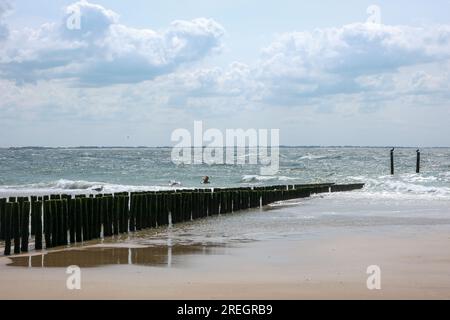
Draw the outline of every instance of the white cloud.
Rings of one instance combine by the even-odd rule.
[[[392,26],[369,24],[351,24],[340,28],[322,29],[311,32],[286,33],[278,37],[268,48],[264,49],[261,59],[251,66],[237,62],[233,63],[227,68],[198,69],[175,73],[152,82],[151,87],[165,96],[165,104],[193,110],[208,108],[214,112],[222,112],[224,108],[235,111],[256,107],[304,106],[314,104],[320,112],[329,112],[343,110],[352,110],[360,112],[372,111],[383,106],[383,102],[392,101],[403,96],[419,94],[430,94],[430,99],[436,98],[432,94],[448,92],[450,45],[450,27],[444,26],[422,27]],[[343,101],[355,105],[342,107]]]
[[[93,40],[106,36],[111,26],[119,23],[119,15],[113,11],[98,5],[90,3],[85,0],[80,1],[66,7],[65,16],[60,26],[61,32],[65,37],[75,39],[82,40],[86,39]]]
[[[190,21],[176,21],[163,30],[138,29],[123,25],[118,14],[100,6],[83,1],[69,7],[62,22],[45,24],[36,30],[10,30],[8,40],[0,45],[0,111],[2,119],[9,119],[13,124],[22,119],[30,119],[34,122],[55,122],[59,119],[88,123],[92,121],[126,123],[162,123],[162,128],[185,123],[200,118],[221,125],[244,126],[257,120],[257,125],[269,127],[290,125],[288,132],[302,131],[306,144],[310,143],[308,134],[318,128],[330,128],[317,143],[329,143],[330,132],[344,132],[353,126],[352,136],[368,127],[373,134],[373,141],[366,142],[362,136],[360,142],[377,144],[377,132],[391,127],[391,132],[396,132],[400,115],[405,128],[418,128],[435,123],[441,128],[445,128],[450,88],[450,26],[423,26],[419,27],[366,24],[351,24],[340,27],[282,34],[263,50],[260,59],[248,64],[233,62],[226,68],[197,63],[216,50],[220,50],[224,29],[213,20],[201,18]],[[82,13],[81,30],[66,30],[65,19],[78,9]],[[417,137],[425,136],[425,130],[417,133]],[[298,134],[289,141],[295,145]]]
[[[9,31],[6,24],[2,21],[7,13],[11,10],[11,5],[9,1],[7,0],[0,0],[0,42],[4,41],[8,36],[9,35]]]
[[[268,96],[276,99],[280,95],[294,103],[302,97],[319,97],[324,95],[360,93],[367,90],[374,81],[379,81],[386,74],[396,73],[403,67],[417,66],[422,64],[443,62],[450,58],[450,26],[411,27],[407,26],[392,26],[369,23],[358,23],[344,26],[340,28],[319,29],[311,32],[295,32],[283,34],[263,51],[263,57],[260,63],[259,72],[259,78],[270,84],[271,92]]]
[[[155,78],[157,76],[172,72],[182,65],[200,60],[221,46],[221,38],[224,34],[224,28],[211,19],[201,18],[190,21],[176,21],[163,31],[130,28],[119,23],[119,16],[112,11],[85,1],[80,1],[68,7],[64,21],[60,24],[46,24],[35,30],[12,31],[10,38],[0,50],[0,72],[4,78],[12,79],[19,83],[47,79],[66,78],[76,80],[80,85],[91,86],[102,86],[123,83],[134,83]],[[80,29],[68,29],[65,22],[78,12],[81,14]]]

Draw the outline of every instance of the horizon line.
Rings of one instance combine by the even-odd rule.
[[[12,146],[0,147],[0,150],[37,149],[161,149],[174,148],[174,146],[84,146],[80,145],[80,146],[18,146]],[[450,146],[418,146],[384,145],[280,145],[279,148],[401,148],[407,149],[412,148],[450,148]],[[259,145],[257,146],[245,146],[245,148],[251,148],[268,147]],[[235,148],[238,146],[224,146],[221,148]],[[189,148],[195,149],[200,147],[193,146]],[[203,146],[200,148],[205,148],[209,146]]]

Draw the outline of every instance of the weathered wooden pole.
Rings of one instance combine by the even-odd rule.
[[[28,252],[29,239],[30,233],[30,202],[26,201],[28,202],[23,202],[22,206],[21,217],[21,251],[24,252]]]
[[[136,204],[137,208],[136,217],[136,230],[142,230],[143,226],[143,221],[144,203],[144,199],[142,194],[138,194],[136,198]]]
[[[233,190],[229,190],[227,193],[227,200],[226,207],[227,209],[226,213],[232,213],[233,211],[233,196],[234,192]]]
[[[89,213],[88,198],[81,198],[81,210],[82,218],[81,220],[82,224],[82,228],[83,242],[85,242],[89,240]]]
[[[61,239],[62,245],[68,245],[69,243],[68,230],[69,226],[68,221],[68,200],[66,199],[62,200],[61,199],[62,211],[61,210],[62,217],[62,230]]]
[[[89,197],[87,200],[88,206],[88,229],[89,227],[88,232],[89,240],[90,240],[94,239],[95,229],[94,214],[94,210],[93,203],[94,199],[93,197]]]
[[[113,220],[113,229],[114,227],[113,234],[115,235],[119,235],[119,217],[121,208],[120,204],[120,200],[119,196],[115,195],[114,197],[114,201]]]
[[[217,190],[211,193],[211,207],[210,205],[211,210],[210,215],[216,215],[219,213],[219,209],[218,209],[220,204],[218,202],[219,198],[218,197],[218,192]]]
[[[240,195],[239,191],[234,191],[233,194],[233,212],[237,212],[240,211]]]
[[[184,220],[182,208],[183,205],[182,200],[182,194],[178,191],[176,191],[174,195],[174,199],[173,199],[177,217],[179,223],[184,222]]]
[[[181,224],[181,222],[185,222],[184,214],[183,213],[183,202],[182,193],[177,192],[176,195],[176,203],[178,220]]]
[[[176,224],[177,223],[181,222],[180,220],[179,211],[178,194],[176,193],[172,194],[170,194],[170,207],[172,219],[172,223]]]
[[[180,194],[180,200],[181,206],[180,210],[181,210],[182,219],[185,223],[185,221],[190,221],[190,214],[188,218],[187,208],[188,204],[187,203],[187,193],[183,192],[181,193]]]
[[[200,192],[196,195],[198,195],[197,199],[198,203],[198,212],[197,219],[202,218],[206,216],[205,214],[204,201],[204,193],[202,192]]]
[[[95,195],[92,199],[92,208],[93,216],[92,225],[93,223],[92,232],[92,238],[94,239],[98,239],[99,237],[99,220],[98,205],[99,197],[98,199]]]
[[[136,196],[135,194],[131,194],[131,199],[129,217],[129,229],[132,233],[133,232],[136,230]]]
[[[104,235],[108,237],[112,235],[113,231],[112,230],[112,221],[114,205],[114,200],[112,196],[110,196],[106,198],[105,218],[104,231]]]
[[[164,199],[162,194],[158,192],[155,192],[155,206],[154,219],[155,227],[158,227],[160,224],[160,218],[162,213],[161,213],[164,206],[163,203]],[[169,222],[169,217],[167,217],[167,221]]]
[[[129,202],[130,200],[128,195],[127,195],[123,197],[123,208],[122,206],[123,212],[123,231],[124,233],[128,233],[129,229]]]
[[[392,148],[390,152],[390,157],[391,171],[391,175],[394,175],[394,152],[395,148]]]
[[[172,193],[168,192],[170,193],[164,193],[163,207],[162,216],[162,222],[161,226],[164,226],[169,225],[169,221],[170,205],[170,199],[171,201],[170,194]]]
[[[204,194],[205,208],[205,217],[207,217],[211,215],[211,194],[208,189]]]
[[[159,206],[158,210],[157,221],[158,227],[165,225],[165,223],[166,219],[168,223],[169,219],[169,215],[170,207],[169,209],[170,194],[162,192],[158,194],[159,201],[158,202],[158,206]]]
[[[165,209],[165,194],[161,192],[156,192],[155,195],[156,206],[155,219],[155,225],[156,227],[160,227],[162,225],[163,215],[164,214],[163,212]],[[167,217],[167,221],[169,222],[169,217]]]
[[[5,217],[6,203],[6,199],[0,199],[0,240],[4,240],[5,238]]]
[[[142,197],[142,220],[141,226],[143,230],[144,229],[148,228],[149,222],[149,205],[148,194],[143,194]]]
[[[42,242],[42,203],[41,201],[37,201],[32,203],[33,207],[33,211],[32,213],[34,217],[34,222],[35,228],[34,226],[35,236],[35,250],[42,250],[43,247]]]
[[[418,174],[420,173],[420,168],[421,154],[419,149],[416,151],[417,155],[416,170],[417,175]]]
[[[6,203],[5,208],[4,229],[4,234],[5,244],[4,255],[7,256],[11,254],[11,223],[13,210],[12,206],[13,207],[12,203]]]
[[[149,220],[150,226],[152,228],[156,227],[157,205],[157,198],[156,193],[152,193],[149,197],[150,197],[150,204],[149,208],[150,212],[150,222]]]
[[[180,218],[181,216],[180,221],[184,222],[187,221],[187,217],[185,213],[185,194],[186,193],[182,192],[180,193],[179,194],[179,206]]]
[[[190,191],[187,195],[187,212],[188,220],[191,221],[192,219],[193,200],[193,193],[191,192]]]
[[[52,247],[51,238],[51,203],[49,200],[45,200],[43,204],[43,208],[44,226],[44,230],[45,244],[46,248],[50,248]]]
[[[76,231],[76,227],[75,208],[75,204],[76,200],[74,199],[68,199],[68,225],[69,233],[70,243],[74,244],[76,241],[76,235],[75,237]]]
[[[192,195],[192,219],[194,220],[198,219],[199,215],[199,199],[198,192],[196,191],[194,191]]]
[[[83,213],[82,215],[83,209],[83,203],[81,198],[76,198],[75,201],[74,207],[75,237],[75,241],[79,243],[83,242],[83,230],[82,232],[83,226]]]
[[[57,247],[60,243],[60,227],[59,220],[60,214],[59,201],[57,200],[51,200],[51,204],[52,224],[52,247]]]
[[[21,242],[20,235],[20,213],[21,211],[19,207],[19,203],[15,202],[14,204],[13,202],[12,217],[12,224],[14,243],[14,253],[16,254],[20,254],[21,250],[20,243]]]
[[[158,227],[169,225],[170,207],[170,193],[163,192],[161,195],[160,202],[160,209],[159,211],[160,219],[158,223]]]
[[[227,197],[227,191],[221,191],[220,194],[220,203],[219,214],[224,214],[228,211],[226,211],[227,205],[226,207]]]
[[[123,210],[124,204],[124,198],[123,196],[119,196],[118,199],[119,208],[118,209],[118,220],[119,234],[123,234],[124,232],[124,208]]]
[[[99,197],[100,223],[100,230],[102,234],[103,237],[105,237],[106,216],[105,214],[107,206],[107,198],[103,196],[100,199]]]
[[[35,230],[36,222],[34,221],[35,215],[33,214],[34,206],[34,202],[38,201],[36,196],[32,196],[30,197],[31,217],[30,216],[31,224],[31,236],[35,236]]]

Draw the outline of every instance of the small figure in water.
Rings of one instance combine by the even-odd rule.
[[[209,177],[210,176],[206,176],[202,178],[204,179],[203,180],[202,184],[210,184]]]
[[[173,180],[169,182],[171,187],[180,186],[181,186],[181,182],[173,181]]]

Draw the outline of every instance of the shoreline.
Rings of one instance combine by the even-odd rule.
[[[70,291],[65,288],[66,277],[65,268],[29,268],[5,266],[10,259],[5,257],[0,258],[0,282],[2,286],[0,299],[176,299],[378,299],[450,299],[450,252],[448,248],[450,244],[450,225],[430,226],[418,235],[418,229],[405,228],[405,232],[399,232],[398,228],[385,227],[377,233],[365,228],[352,228],[328,234],[324,233],[305,239],[283,239],[243,243],[233,247],[225,247],[222,251],[210,254],[192,252],[185,255],[172,255],[172,266],[152,266],[128,265],[82,268],[82,291]],[[367,266],[379,264],[382,272],[382,290],[369,291],[366,286]]]

